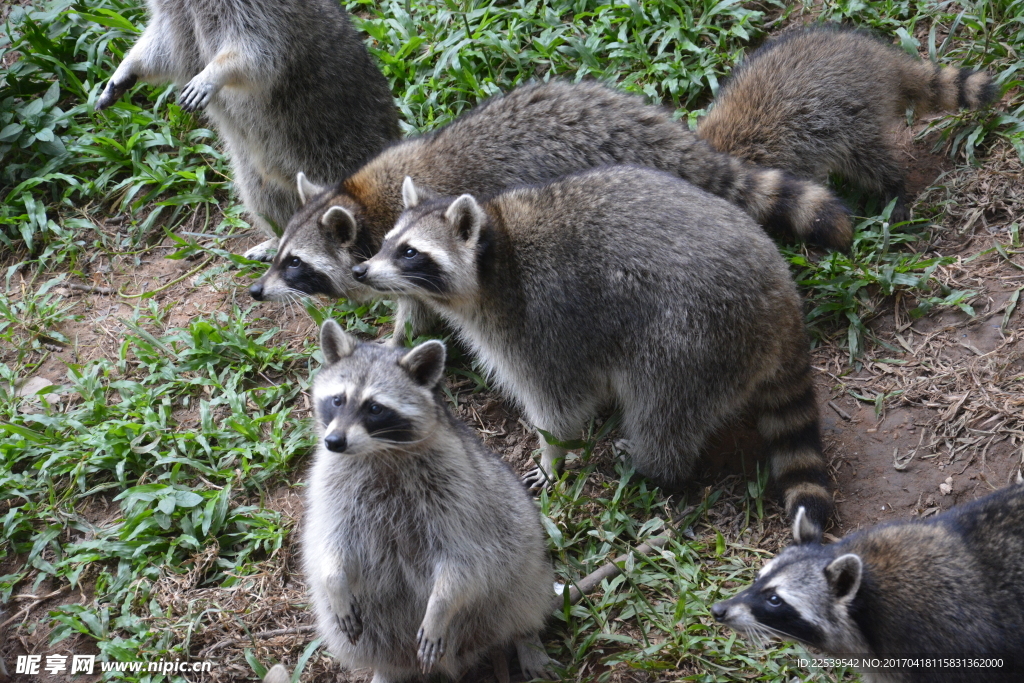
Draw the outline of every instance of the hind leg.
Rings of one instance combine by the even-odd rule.
[[[522,672],[526,680],[538,678],[550,679],[554,677],[550,666],[555,663],[548,655],[537,633],[515,641],[516,650]]]
[[[890,223],[899,223],[911,219],[906,194],[904,174],[896,157],[889,136],[879,132],[862,148],[850,151],[849,157],[839,172],[864,190],[881,195],[885,206],[895,198],[895,204],[890,216]]]
[[[568,451],[560,446],[548,442],[542,433],[538,432],[538,437],[542,451],[541,460],[538,466],[523,475],[523,482],[530,491],[538,490],[546,486],[557,477],[565,457]]]
[[[239,145],[229,145],[229,154],[235,176],[235,185],[241,199],[250,215],[251,222],[270,238],[245,252],[244,257],[255,260],[270,261],[277,248],[278,240],[277,234],[283,231],[289,219],[299,207],[299,197],[296,189],[282,187],[279,183],[264,178]]]

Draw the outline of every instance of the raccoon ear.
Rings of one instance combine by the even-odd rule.
[[[418,384],[431,388],[437,385],[443,375],[446,357],[446,348],[442,342],[435,340],[431,340],[418,345],[403,356],[399,363],[413,378]]]
[[[847,601],[853,598],[858,591],[862,575],[862,560],[857,554],[848,553],[837,558],[825,567],[825,575],[831,590],[837,600]]]
[[[804,506],[799,506],[793,523],[792,534],[794,541],[797,545],[801,545],[821,542],[822,531],[815,523],[811,521]]]
[[[445,217],[453,226],[457,235],[467,242],[475,243],[486,216],[483,210],[472,195],[464,194],[457,198],[448,208],[445,213]]]
[[[336,239],[335,246],[346,248],[352,245],[355,241],[357,233],[357,226],[355,216],[342,206],[332,206],[321,216],[320,224]]]
[[[298,192],[300,197],[301,204],[305,204],[314,196],[326,190],[327,188],[315,184],[308,180],[303,172],[299,172],[296,179]]]
[[[322,324],[320,337],[321,349],[326,365],[332,365],[349,356],[354,352],[359,342],[355,337],[347,333],[332,319],[328,319]]]
[[[422,185],[417,186],[410,176],[405,176],[402,187],[402,194],[405,209],[411,209],[425,201],[437,198],[441,196]]]

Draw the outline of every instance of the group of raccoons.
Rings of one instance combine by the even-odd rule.
[[[401,140],[392,93],[336,0],[149,0],[150,23],[97,99],[96,108],[110,107],[136,80],[177,83],[183,108],[204,110],[217,127],[232,163],[235,186],[257,226],[284,232],[246,253],[272,265],[249,290],[254,299],[280,301],[309,295],[397,301],[395,328],[389,345],[361,342],[329,320],[321,328],[323,363],[312,389],[319,444],[309,478],[301,546],[305,574],[321,635],[342,666],[374,669],[374,683],[419,680],[436,671],[456,679],[487,654],[513,645],[526,678],[555,674],[539,636],[551,610],[553,575],[538,512],[528,492],[554,477],[566,452],[558,443],[576,438],[599,410],[619,410],[623,445],[639,473],[669,488],[687,479],[711,433],[743,414],[752,414],[770,455],[771,474],[793,524],[795,544],[765,566],[753,587],[710,609],[715,618],[749,634],[795,639],[836,655],[1017,654],[1018,676],[1024,676],[1024,486],[1017,485],[929,520],[868,529],[829,546],[819,542],[834,505],[822,447],[800,296],[771,235],[844,250],[853,239],[850,212],[823,183],[833,173],[893,204],[892,221],[910,218],[897,141],[908,106],[920,113],[986,105],[995,99],[995,85],[986,73],[929,64],[859,30],[826,25],[790,30],[762,46],[737,67],[694,134],[662,107],[596,82],[527,84],[493,98],[438,131]],[[437,340],[406,348],[405,343],[441,320],[542,433],[540,466],[521,480],[447,409],[441,388],[447,349]],[[874,672],[878,681],[1009,681],[1013,673],[909,669]],[[266,680],[288,680],[287,672],[276,666]]]

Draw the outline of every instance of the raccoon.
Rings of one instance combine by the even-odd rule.
[[[536,506],[508,466],[483,446],[478,437],[451,415],[438,388],[447,354],[441,341],[429,341],[409,350],[357,342],[330,319],[322,327],[321,342],[325,363],[314,382],[312,394],[320,443],[309,477],[306,518],[302,538],[302,558],[319,628],[331,652],[346,666],[374,668],[374,683],[386,683],[437,670],[455,679],[489,651],[514,643],[526,677],[550,676],[549,660],[539,639],[552,599],[553,574]]]
[[[715,619],[757,638],[769,636],[798,640],[830,654],[887,658],[905,655],[1006,656],[1012,665],[997,669],[921,668],[881,669],[865,672],[865,680],[880,683],[1020,682],[1024,668],[1024,486],[1016,484],[926,520],[885,524],[857,532],[832,545],[821,546],[801,510],[793,526],[794,544],[763,566],[754,584],[733,598],[711,606]]]
[[[923,62],[890,44],[864,32],[833,24],[789,31],[766,43],[739,65],[716,98],[708,115],[698,125],[698,135],[717,149],[754,163],[783,169],[798,177],[824,183],[831,172],[843,177],[864,190],[881,195],[886,202],[897,199],[890,217],[895,223],[909,220],[904,173],[900,164],[899,131],[906,129],[905,110],[912,105],[918,114],[968,107],[975,109],[991,103],[997,93],[989,74]]]
[[[246,257],[267,260],[277,243],[274,228],[282,230],[301,203],[293,178],[302,170],[317,182],[331,182],[351,174],[400,135],[396,108],[387,81],[371,59],[344,10],[333,0],[148,0],[150,24],[116,70],[95,104],[98,111],[110,106],[139,79],[156,84],[172,81],[180,88],[179,103],[187,110],[205,110],[216,126],[231,161],[234,183],[254,223],[272,238],[245,253]]]
[[[300,176],[298,182],[305,203],[284,232],[280,249],[268,272],[251,286],[250,293],[256,300],[283,300],[300,293],[363,299],[371,294],[351,276],[351,267],[374,254],[402,211],[401,186],[404,176],[412,176],[424,191],[454,195],[464,192],[485,195],[514,185],[544,182],[586,168],[615,163],[629,163],[661,169],[684,178],[740,206],[771,231],[841,249],[850,245],[851,221],[845,207],[826,189],[773,169],[758,168],[716,152],[670,116],[670,110],[645,104],[641,98],[592,82],[576,84],[555,81],[524,86],[486,102],[444,128],[392,146],[338,186],[326,189]],[[412,303],[400,303],[394,342],[400,342],[406,318],[423,319]]]
[[[770,454],[772,472],[790,513],[804,504],[821,527],[832,512],[830,481],[822,453],[801,301],[786,265],[773,242],[739,209],[668,174],[640,167],[619,166],[595,169],[545,184],[512,189],[479,201],[471,195],[423,201],[411,178],[402,185],[407,209],[374,257],[352,268],[356,279],[382,294],[415,297],[441,315],[478,356],[498,387],[519,403],[532,424],[561,441],[576,438],[589,418],[605,405],[622,410],[621,428],[637,471],[659,484],[673,488],[690,475],[702,446],[715,430],[744,411],[753,411]],[[565,451],[542,436],[542,467],[526,476],[534,488],[555,472]]]

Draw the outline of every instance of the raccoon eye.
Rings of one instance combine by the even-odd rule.
[[[371,404],[368,409],[372,415],[380,415],[383,411],[383,407],[379,404]]]
[[[781,605],[783,601],[778,595],[773,593],[768,596],[767,599],[768,604],[774,607],[777,607]]]
[[[417,250],[411,247],[407,247],[406,249],[402,251],[402,257],[409,259],[414,258],[418,254]]]
[[[340,406],[344,404],[345,400],[344,396],[338,395],[333,397],[333,406]]]
[[[302,264],[302,260],[298,257],[293,257],[287,261],[287,267],[292,268],[297,268]]]

